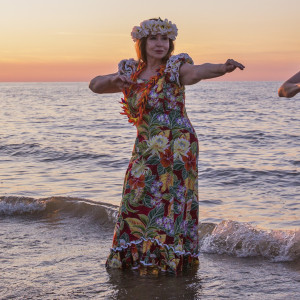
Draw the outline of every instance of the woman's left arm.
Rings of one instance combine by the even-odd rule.
[[[234,71],[238,67],[241,71],[245,68],[242,64],[232,59],[228,59],[225,64],[215,64],[207,63],[200,65],[192,65],[188,63],[183,64],[180,69],[180,81],[182,85],[191,85],[196,83],[204,79],[209,79],[217,77],[222,76],[227,73]]]

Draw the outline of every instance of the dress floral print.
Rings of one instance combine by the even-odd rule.
[[[171,58],[157,70],[157,74],[148,81],[139,79],[139,75],[145,66],[132,59],[121,61],[119,65],[119,74],[130,76],[134,84],[123,91],[124,96],[122,100],[123,112],[137,128],[137,135],[132,155],[125,177],[121,203],[115,228],[111,251],[106,263],[106,267],[138,269],[140,266],[157,268],[162,271],[177,273],[187,267],[198,264],[198,142],[196,134],[187,116],[185,108],[185,90],[179,80],[179,70],[181,65],[185,63],[193,63],[192,59],[185,53],[169,57]]]

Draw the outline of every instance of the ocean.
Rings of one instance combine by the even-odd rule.
[[[300,299],[300,95],[290,99],[280,98],[276,94],[281,82],[223,82],[205,81],[186,88],[186,109],[199,138],[199,209],[200,265],[198,269],[176,276],[165,274],[154,276],[138,274],[133,271],[105,270],[105,262],[111,246],[114,225],[121,196],[123,181],[137,131],[120,112],[120,94],[97,95],[88,90],[88,82],[66,83],[0,83],[0,293],[0,299],[232,299]]]

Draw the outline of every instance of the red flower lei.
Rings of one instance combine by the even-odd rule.
[[[161,65],[159,69],[157,69],[157,74],[151,78],[147,83],[141,85],[141,88],[136,91],[140,93],[139,99],[137,100],[137,104],[138,112],[134,116],[132,110],[130,110],[128,102],[128,97],[132,89],[138,84],[137,81],[138,77],[146,67],[146,63],[140,62],[137,68],[136,72],[131,75],[131,80],[135,82],[127,88],[123,89],[124,97],[121,102],[123,111],[120,114],[127,115],[128,121],[134,125],[138,126],[141,122],[143,118],[143,114],[145,110],[146,105],[148,96],[151,90],[155,85],[163,74],[165,69],[165,65]]]

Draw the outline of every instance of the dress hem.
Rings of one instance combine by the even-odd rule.
[[[193,254],[189,251],[181,251],[175,250],[173,246],[170,246],[166,244],[162,243],[157,239],[153,238],[143,238],[143,237],[139,239],[138,240],[126,243],[124,246],[116,247],[109,249],[112,251],[116,253],[116,252],[124,250],[133,245],[137,245],[143,242],[144,241],[151,241],[152,243],[156,242],[159,246],[167,248],[168,250],[172,250],[175,254],[180,255],[190,256],[195,258],[199,256],[200,254],[199,252],[195,254]]]

